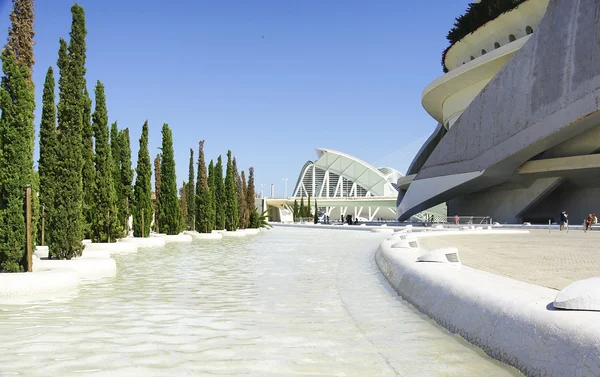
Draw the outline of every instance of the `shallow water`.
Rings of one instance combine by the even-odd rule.
[[[136,254],[116,256],[118,271],[116,278],[84,284],[74,298],[44,303],[0,307],[0,375],[48,376],[301,376],[517,376],[517,372],[487,357],[478,349],[440,328],[400,299],[387,286],[373,260],[374,251],[385,236],[359,231],[335,231],[279,228],[253,237],[168,245],[163,249],[142,249]]]

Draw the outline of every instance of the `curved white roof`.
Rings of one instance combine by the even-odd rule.
[[[341,152],[330,149],[320,148],[316,148],[318,160],[314,162],[314,165],[324,170],[328,170],[338,175],[343,176],[361,186],[368,191],[374,196],[391,196],[397,193],[391,184],[400,173],[394,169],[388,168],[379,169],[357,158]]]

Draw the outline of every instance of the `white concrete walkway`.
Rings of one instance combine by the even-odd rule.
[[[530,283],[560,290],[574,281],[596,276],[600,276],[600,231],[596,230],[585,233],[581,230],[572,230],[568,233],[554,230],[550,233],[546,230],[530,230],[529,234],[470,235],[424,238],[419,241],[421,248],[429,250],[444,247],[458,247],[462,264],[481,270]]]

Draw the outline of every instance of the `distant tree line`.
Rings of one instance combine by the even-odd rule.
[[[264,216],[258,212],[255,203],[254,169],[249,167],[248,182],[244,171],[240,174],[237,167],[237,162],[231,151],[227,151],[227,163],[225,167],[225,177],[223,171],[222,157],[218,156],[216,165],[211,159],[207,169],[204,151],[204,140],[199,142],[197,165],[197,174],[194,173],[193,153],[190,149],[190,158],[188,182],[184,182],[180,190],[181,196],[180,205],[185,228],[203,233],[209,233],[213,230],[223,230],[234,231],[239,229],[264,227]]]

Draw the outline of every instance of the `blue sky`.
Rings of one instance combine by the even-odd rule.
[[[255,166],[257,191],[265,183],[265,194],[274,182],[277,196],[285,194],[282,178],[287,177],[290,195],[300,169],[306,160],[315,160],[314,147],[331,148],[351,154],[368,162],[374,162],[432,131],[436,124],[422,108],[420,100],[423,88],[441,74],[440,55],[447,44],[445,37],[455,18],[467,8],[468,0],[392,1],[305,1],[153,0],[81,0],[87,15],[87,79],[90,92],[98,79],[105,84],[110,122],[117,120],[121,128],[128,127],[132,136],[133,162],[135,166],[141,126],[147,118],[150,124],[150,153],[154,158],[161,142],[161,125],[168,122],[173,131],[178,181],[187,180],[190,147],[197,153],[198,141],[204,138],[207,160],[232,149],[241,170]],[[69,38],[71,0],[36,0],[36,64],[34,69],[37,103],[36,128],[40,119],[42,86],[47,67],[56,64],[59,37]],[[10,0],[0,0],[2,31],[9,27]]]

